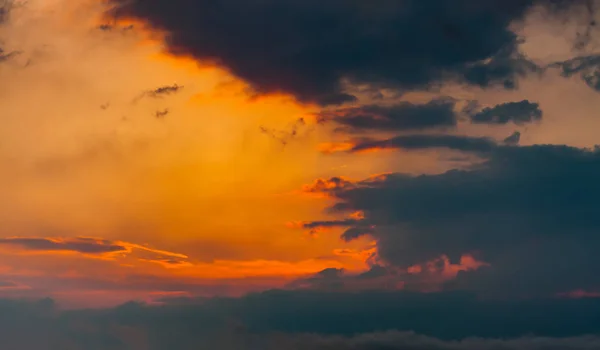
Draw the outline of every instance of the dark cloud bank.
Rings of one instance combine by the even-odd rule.
[[[566,299],[502,302],[478,301],[470,295],[458,293],[420,294],[401,292],[341,293],[271,291],[236,299],[182,300],[173,300],[165,306],[147,306],[131,303],[112,309],[59,312],[50,300],[27,302],[0,300],[0,334],[3,350],[69,349],[104,350],[228,349],[355,350],[569,350],[598,349],[600,340],[596,335],[600,318],[600,299]]]
[[[414,176],[397,173],[342,186],[333,186],[325,190],[339,202],[329,209],[334,212],[363,211],[366,218],[356,221],[339,220],[338,226],[350,227],[343,237],[348,240],[369,233],[377,240],[380,257],[386,262],[398,267],[405,268],[431,261],[444,255],[456,264],[462,255],[469,254],[491,265],[474,271],[462,272],[444,288],[470,290],[486,295],[546,296],[578,290],[600,291],[600,278],[597,273],[600,262],[600,215],[600,184],[600,151],[553,145],[517,146],[496,144],[486,139],[442,135],[436,136],[396,138],[391,140],[393,145],[411,148],[444,147],[478,155],[483,161],[463,170],[453,170],[440,174]],[[332,227],[336,222],[332,221],[326,224]],[[321,223],[312,223],[313,229]]]
[[[342,81],[370,85],[372,89],[389,88],[399,91],[429,88],[442,81],[450,80],[480,87],[499,86],[515,88],[519,77],[540,69],[516,52],[519,39],[509,28],[510,24],[520,20],[537,5],[549,8],[548,15],[569,16],[572,12],[581,15],[589,0],[492,0],[484,1],[462,0],[404,0],[400,1],[380,0],[366,1],[356,0],[266,0],[256,1],[234,0],[204,0],[192,2],[184,0],[109,0],[115,5],[108,15],[141,19],[155,28],[167,31],[167,47],[173,54],[190,56],[202,61],[215,63],[229,69],[232,73],[248,82],[258,93],[281,92],[291,93],[301,101],[329,105],[352,101],[356,98],[345,91]]]

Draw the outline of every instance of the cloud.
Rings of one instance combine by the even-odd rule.
[[[493,139],[485,137],[476,137],[453,135],[437,134],[439,135],[408,135],[398,136],[385,140],[364,140],[357,143],[348,151],[353,152],[359,152],[371,150],[386,149],[398,149],[413,150],[441,148],[466,152],[483,153],[490,152],[499,145]]]
[[[80,237],[80,238],[63,239],[43,238],[4,238],[0,239],[0,245],[5,245],[16,246],[28,251],[66,251],[77,252],[87,254],[96,254],[120,252],[124,252],[128,249],[125,246],[117,244],[107,240]]]
[[[302,190],[306,193],[326,193],[332,191],[341,190],[349,187],[353,187],[354,183],[350,180],[343,177],[334,177],[327,179],[317,179],[311,184],[303,186]]]
[[[292,140],[298,136],[301,129],[306,126],[306,122],[303,118],[299,118],[290,124],[286,129],[282,130],[277,130],[269,128],[262,126],[259,127],[260,132],[282,144],[284,146],[288,144]]]
[[[375,4],[355,0],[311,1],[288,0],[283,2],[271,0],[256,2],[229,0],[222,2],[199,1],[192,6],[186,1],[161,0],[155,2],[111,0],[115,7],[108,13],[108,17],[131,18],[144,21],[151,27],[166,33],[165,41],[170,52],[227,68],[236,76],[248,82],[257,93],[285,92],[304,102],[314,102],[324,105],[355,101],[355,97],[346,91],[345,83],[391,88],[400,91],[427,88],[443,80],[452,80],[483,87],[499,85],[514,89],[519,77],[538,68],[517,52],[518,38],[509,28],[512,22],[522,19],[535,5],[552,6],[555,13],[564,13],[574,7],[585,5],[585,1],[541,0],[493,0],[475,4],[469,0],[452,1],[436,0],[432,3],[413,0],[399,2],[379,1]]]
[[[173,85],[168,85],[159,87],[153,90],[147,91],[145,95],[152,98],[158,98],[176,93],[185,87],[175,84]]]
[[[527,100],[523,100],[518,102],[509,102],[500,104],[493,107],[487,107],[480,111],[471,115],[470,118],[472,123],[481,124],[506,124],[510,122],[519,125],[530,123],[541,120],[543,115],[538,103],[531,102]]]
[[[579,73],[580,78],[591,88],[597,91],[600,91],[600,55],[589,55],[574,58],[563,62],[560,62],[550,65],[550,67],[557,67],[561,70],[561,74],[566,77],[570,77]]]
[[[375,131],[397,131],[420,130],[435,128],[450,128],[456,126],[457,122],[457,115],[454,110],[455,102],[451,99],[436,99],[424,104],[415,104],[408,102],[402,102],[389,106],[369,105],[351,108],[347,108],[321,112],[319,116],[320,121],[325,122],[334,122],[354,132]]]
[[[562,299],[503,301],[480,301],[467,294],[457,293],[360,292],[355,293],[302,291],[270,291],[240,298],[190,299],[166,297],[161,307],[132,302],[110,309],[61,311],[51,299],[30,302],[0,300],[0,335],[3,340],[3,349],[112,349],[145,350],[216,348],[227,350],[260,349],[322,350],[326,349],[355,350],[391,349],[454,350],[549,350],[557,348],[575,350],[594,349],[600,345],[595,321],[600,310],[600,299]]]
[[[538,145],[522,147],[504,146],[490,148],[484,157],[484,162],[462,170],[453,170],[440,174],[414,176],[400,173],[389,174],[376,180],[361,181],[329,193],[339,201],[329,209],[335,212],[361,211],[365,217],[349,229],[359,230],[367,225],[374,228],[370,233],[377,241],[379,256],[392,265],[404,268],[436,259],[443,255],[448,256],[451,262],[457,262],[463,254],[473,254],[479,260],[490,264],[490,266],[458,274],[457,279],[446,287],[471,290],[498,295],[551,295],[578,289],[593,291],[600,289],[600,282],[594,268],[600,261],[595,253],[600,247],[600,241],[595,233],[600,229],[600,221],[594,213],[599,209],[597,198],[600,194],[596,179],[600,174],[600,152],[593,150],[553,145]]]
[[[86,237],[67,237],[63,238],[45,237],[11,237],[7,238],[0,238],[0,245],[15,247],[24,252],[36,252],[43,253],[66,252],[78,253],[86,255],[111,257],[117,255],[128,255],[136,250],[136,256],[145,257],[147,261],[160,262],[173,265],[178,264],[183,264],[188,257],[182,254],[160,250],[132,243],[120,241],[113,241],[105,239]]]
[[[514,133],[507,137],[503,140],[503,143],[507,145],[518,145],[520,141],[521,135],[521,133],[517,131],[514,132]]]

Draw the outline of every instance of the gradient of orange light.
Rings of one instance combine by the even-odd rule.
[[[292,219],[318,217],[322,204],[292,196],[279,196],[280,191],[297,188],[315,177],[317,155],[313,150],[314,140],[309,139],[287,146],[284,152],[277,143],[258,132],[258,126],[263,123],[275,127],[283,127],[291,121],[303,118],[310,121],[314,106],[301,106],[287,96],[275,95],[255,98],[244,93],[245,84],[234,79],[225,72],[213,67],[202,67],[187,58],[176,58],[160,52],[162,43],[146,38],[134,49],[140,51],[140,61],[135,70],[129,70],[119,89],[135,91],[138,85],[129,82],[148,81],[148,88],[163,81],[168,83],[171,76],[195,79],[195,89],[203,91],[179,107],[178,114],[164,122],[165,128],[175,136],[169,139],[166,149],[152,149],[149,155],[137,155],[135,162],[155,161],[159,166],[148,172],[147,164],[138,168],[134,162],[114,175],[104,164],[95,164],[87,170],[96,171],[74,181],[45,189],[45,179],[26,188],[23,205],[37,203],[37,216],[75,235],[85,230],[103,237],[117,239],[140,238],[147,242],[166,243],[170,246],[184,245],[189,241],[217,237],[225,244],[238,245],[246,239],[255,238],[258,243],[252,246],[252,257],[243,261],[219,260],[212,263],[197,263],[192,267],[168,271],[154,264],[127,263],[141,271],[163,274],[182,274],[190,278],[239,278],[251,276],[296,276],[313,273],[328,267],[348,267],[336,260],[314,260],[318,256],[327,255],[340,246],[356,248],[362,243],[342,244],[335,233],[316,240],[308,240],[293,230],[286,230],[284,223]],[[136,232],[113,231],[113,223],[102,217],[94,218],[95,210],[84,210],[90,198],[97,198],[101,205],[92,205],[106,211],[104,201],[119,203],[113,210],[146,223],[153,230]],[[61,208],[53,203],[71,186],[82,186],[86,191],[61,200],[67,209],[72,208],[66,220]],[[54,252],[54,259],[70,259],[73,253]],[[103,76],[93,76],[107,86],[115,82]],[[236,143],[247,135],[247,144]],[[157,128],[144,121],[143,128]],[[123,95],[121,100],[126,101],[131,97]]]

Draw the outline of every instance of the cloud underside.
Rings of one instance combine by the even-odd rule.
[[[445,287],[473,290],[500,295],[549,295],[578,289],[597,290],[600,285],[595,269],[600,262],[596,252],[600,247],[600,220],[596,214],[600,208],[597,199],[600,194],[600,187],[596,180],[600,173],[600,153],[596,150],[550,145],[522,146],[497,145],[488,140],[455,138],[445,136],[437,139],[415,139],[408,145],[443,146],[470,152],[478,152],[484,162],[462,170],[453,170],[440,174],[415,176],[397,173],[357,182],[337,178],[317,182],[311,190],[325,192],[338,201],[330,210],[341,213],[360,211],[365,214],[363,219],[305,223],[306,228],[331,227],[348,227],[343,236],[347,241],[370,233],[377,241],[379,254],[383,260],[395,266],[406,268],[436,259],[443,255],[455,263],[465,254],[473,254],[478,260],[486,262],[489,266],[459,273],[456,279]]]
[[[336,0],[324,2],[315,0],[305,1],[292,0],[284,2],[272,0],[252,2],[238,0],[189,2],[183,0],[133,1],[111,0],[115,7],[106,15],[110,17],[139,19],[167,33],[166,44],[173,54],[193,57],[200,61],[216,63],[247,82],[259,93],[283,92],[291,94],[301,101],[330,105],[353,101],[357,98],[345,90],[344,81],[357,85],[368,85],[373,89],[387,88],[399,91],[430,88],[443,81],[451,81],[483,87],[494,86],[515,87],[519,77],[540,69],[517,52],[518,37],[509,29],[510,23],[521,20],[536,4],[551,9],[549,13],[562,14],[587,4],[582,0],[494,0],[474,3],[470,0],[425,2],[417,0],[393,2],[382,0],[372,2]]]

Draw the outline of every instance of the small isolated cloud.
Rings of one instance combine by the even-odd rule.
[[[507,145],[518,145],[520,141],[521,137],[521,133],[517,131],[514,132],[514,133],[507,137],[503,140],[503,143]]]
[[[342,190],[354,186],[354,183],[349,179],[342,177],[334,177],[327,179],[319,179],[315,180],[312,184],[304,185],[301,190],[306,193],[318,194],[322,194],[330,192],[334,192],[338,190]]]
[[[261,133],[271,138],[280,143],[284,146],[287,145],[290,141],[299,136],[300,130],[306,126],[306,122],[303,118],[299,118],[289,125],[286,129],[280,130],[271,129],[264,126],[260,126],[259,129]]]
[[[541,120],[543,115],[538,103],[531,102],[527,100],[523,100],[518,102],[509,102],[500,104],[493,107],[486,107],[482,110],[474,114],[470,115],[471,122],[477,124],[506,124],[510,122],[519,125],[536,122]]]
[[[129,249],[125,246],[107,240],[81,237],[77,238],[16,238],[0,238],[0,245],[4,245],[17,247],[26,251],[55,252],[63,251],[76,252],[86,254],[99,254],[121,252],[125,252]]]
[[[164,96],[172,95],[181,91],[184,87],[177,84],[171,85],[161,86],[152,90],[145,91],[138,96],[134,99],[134,103],[145,97],[150,98],[156,99],[166,97]]]
[[[159,119],[161,119],[167,116],[170,112],[170,110],[168,109],[162,109],[164,110],[159,110],[155,112],[155,117]]]
[[[157,98],[168,95],[174,94],[178,92],[184,87],[179,85],[175,84],[173,85],[162,86],[150,91],[146,92],[146,96],[153,98]]]

